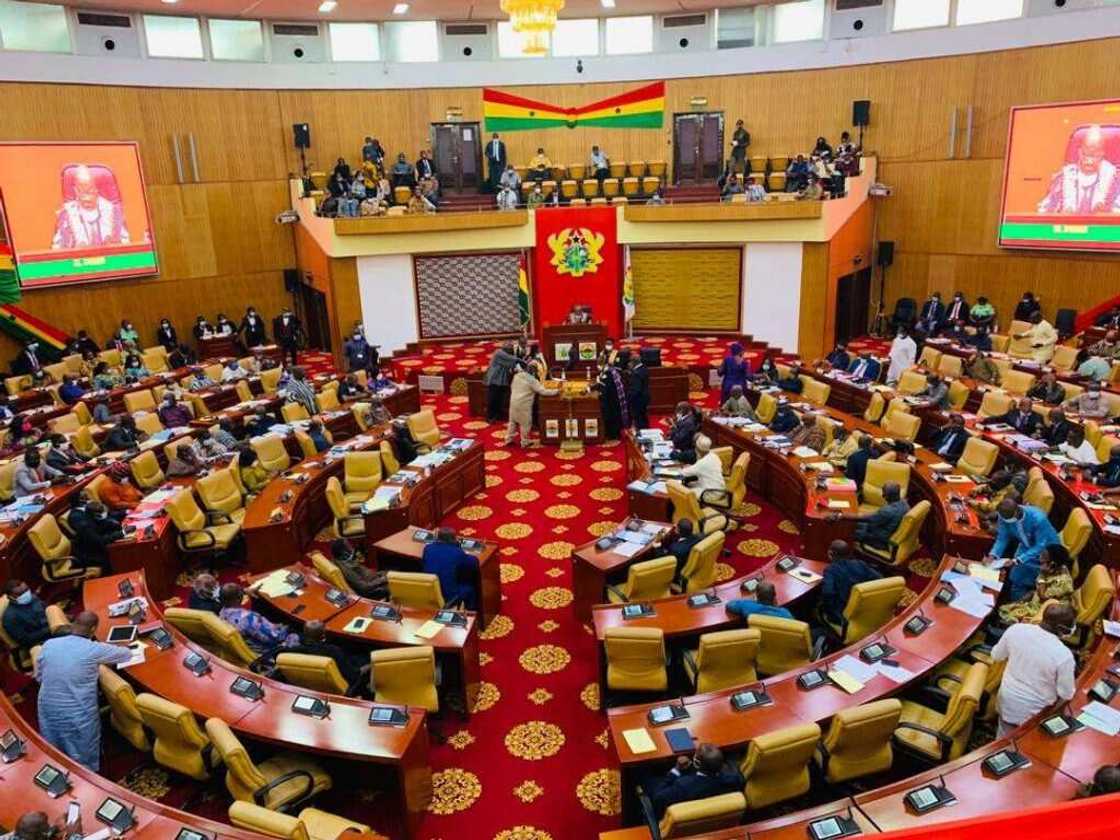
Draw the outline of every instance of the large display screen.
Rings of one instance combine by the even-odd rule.
[[[0,192],[21,284],[24,288],[152,275],[158,272],[156,251],[137,143],[130,142],[97,143],[0,143]]]
[[[1003,247],[1105,251],[1120,250],[1120,100],[1019,107],[1012,108],[998,243]]]

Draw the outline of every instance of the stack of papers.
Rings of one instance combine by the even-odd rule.
[[[804,446],[799,446],[793,449],[793,454],[799,458],[812,458],[819,457],[820,453],[810,447]]]
[[[991,611],[995,605],[994,595],[985,589],[993,589],[997,590],[1002,587],[1000,583],[951,571],[946,571],[941,576],[941,580],[951,583],[957,594],[949,606],[976,618],[985,618]]]
[[[616,534],[618,538],[626,542],[644,546],[651,542],[654,535],[641,529],[636,531],[624,529]]]
[[[640,492],[650,495],[667,492],[666,482],[657,480],[648,482],[644,482],[640,480],[636,480],[631,482],[627,485],[628,489],[634,490]]]
[[[850,479],[834,477],[826,480],[826,485],[830,491],[839,492],[856,492],[858,488],[855,481]]]
[[[296,591],[294,587],[286,580],[289,571],[283,569],[279,569],[272,572],[264,578],[260,580],[257,586],[258,591],[263,595],[269,597],[282,597],[290,595]]]
[[[433,620],[428,620],[413,632],[415,636],[425,640],[429,640],[435,636],[443,629],[443,625]]]
[[[645,548],[643,544],[632,542],[622,542],[613,546],[612,551],[624,557],[631,558],[635,556]]]
[[[1077,718],[1079,722],[1108,736],[1115,736],[1120,734],[1120,712],[1098,701],[1092,701],[1085,707],[1081,711]]]
[[[664,436],[662,430],[657,428],[647,428],[638,431],[637,436],[639,440],[645,440],[660,441],[664,439]]]
[[[656,751],[656,747],[648,731],[644,728],[624,730],[622,735],[632,753],[637,755]]]

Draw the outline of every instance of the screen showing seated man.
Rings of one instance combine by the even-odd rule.
[[[63,201],[58,213],[51,245],[52,249],[87,248],[93,246],[129,244],[129,237],[121,199],[112,170],[102,166],[79,164],[65,168],[62,174]]]

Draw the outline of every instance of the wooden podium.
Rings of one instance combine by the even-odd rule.
[[[590,324],[569,324],[545,325],[542,330],[542,351],[551,369],[565,368],[570,375],[577,373],[592,380],[597,370],[597,357],[604,347],[608,333],[606,325],[600,322]],[[570,344],[570,360],[556,359],[556,345]],[[593,344],[594,350],[589,359],[580,359],[580,350],[581,344],[588,351]]]

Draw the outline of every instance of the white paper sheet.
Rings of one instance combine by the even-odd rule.
[[[848,674],[858,681],[865,684],[875,677],[878,672],[875,666],[865,663],[853,656],[849,655],[844,655],[833,663],[832,668],[841,670]]]

